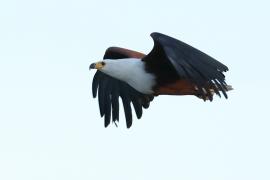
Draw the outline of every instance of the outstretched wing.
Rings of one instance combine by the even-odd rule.
[[[130,128],[132,124],[132,112],[131,103],[132,103],[138,119],[140,119],[143,112],[142,108],[148,108],[151,103],[149,102],[153,100],[153,96],[143,94],[137,91],[125,82],[121,81],[103,73],[101,71],[97,71],[94,76],[92,84],[92,91],[94,99],[98,94],[98,99],[101,117],[105,116],[104,117],[105,125],[106,128],[110,124],[111,120],[116,124],[116,121],[119,121],[119,97],[121,97],[125,113],[126,121],[127,128]],[[103,59],[116,59],[114,60],[125,58],[143,58],[145,55],[141,53],[122,48],[116,47],[111,47],[106,50]]]
[[[154,41],[154,46],[152,50],[148,55],[143,58],[143,62],[144,61],[149,64],[149,67],[155,67],[162,68],[167,67],[166,71],[159,69],[160,73],[164,81],[169,80],[163,77],[169,75],[161,72],[170,72],[171,76],[176,75],[181,79],[187,80],[194,84],[204,99],[207,97],[212,99],[212,90],[220,96],[219,90],[221,90],[224,96],[227,98],[226,90],[228,91],[223,72],[227,71],[228,69],[225,65],[219,62],[213,58],[193,47],[185,43],[173,38],[163,34],[159,33],[152,33],[151,36]]]

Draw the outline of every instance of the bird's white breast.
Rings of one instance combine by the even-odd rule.
[[[152,89],[156,82],[155,81],[155,76],[152,74],[145,71],[145,64],[141,59],[131,58],[125,58],[127,59],[109,60],[104,60],[105,64],[105,66],[100,70],[103,72],[115,78],[123,81],[127,83],[135,89],[140,92],[145,94],[149,94],[154,93]]]

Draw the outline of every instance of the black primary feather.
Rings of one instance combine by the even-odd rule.
[[[154,46],[151,52],[146,56],[142,60],[146,62],[148,68],[147,70],[157,75],[157,81],[161,86],[176,80],[179,79],[186,79],[192,82],[198,87],[198,91],[205,100],[206,96],[212,100],[211,89],[220,96],[219,90],[221,90],[226,99],[227,98],[226,89],[225,77],[223,73],[228,70],[227,66],[226,66],[208,55],[193,47],[183,42],[163,34],[159,33],[152,33],[151,36],[154,41]]]
[[[137,118],[140,119],[143,113],[142,108],[148,108],[151,103],[149,102],[153,100],[153,96],[140,93],[133,88],[131,86],[124,82],[114,78],[102,72],[97,70],[94,76],[92,83],[92,91],[94,99],[98,95],[98,99],[101,117],[105,116],[104,117],[104,124],[106,128],[110,124],[111,120],[116,124],[119,120],[119,97],[121,97],[125,115],[127,128],[130,128],[133,120],[131,104],[133,105]],[[121,48],[112,47],[107,49],[103,58],[104,59],[116,59],[114,60],[125,58],[131,58],[135,55],[129,55],[129,52],[135,53],[136,57],[143,55],[136,52]]]

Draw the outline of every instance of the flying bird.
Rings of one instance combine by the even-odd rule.
[[[89,69],[97,69],[92,82],[92,91],[94,99],[98,96],[100,114],[102,118],[104,116],[105,128],[113,121],[117,126],[119,119],[119,97],[121,97],[125,115],[127,129],[132,126],[132,104],[138,119],[142,118],[143,108],[147,109],[154,98],[159,95],[193,95],[205,101],[208,100],[212,101],[214,93],[221,97],[221,92],[226,99],[228,97],[226,92],[233,88],[226,84],[223,72],[228,71],[228,67],[208,55],[193,47],[181,41],[163,34],[155,32],[150,35],[154,41],[154,46],[150,53],[146,55],[142,53],[127,49],[118,47],[109,47],[104,54],[103,60],[90,65]]]

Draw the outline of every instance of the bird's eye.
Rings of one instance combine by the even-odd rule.
[[[105,62],[101,62],[101,65],[104,66],[105,64]]]

